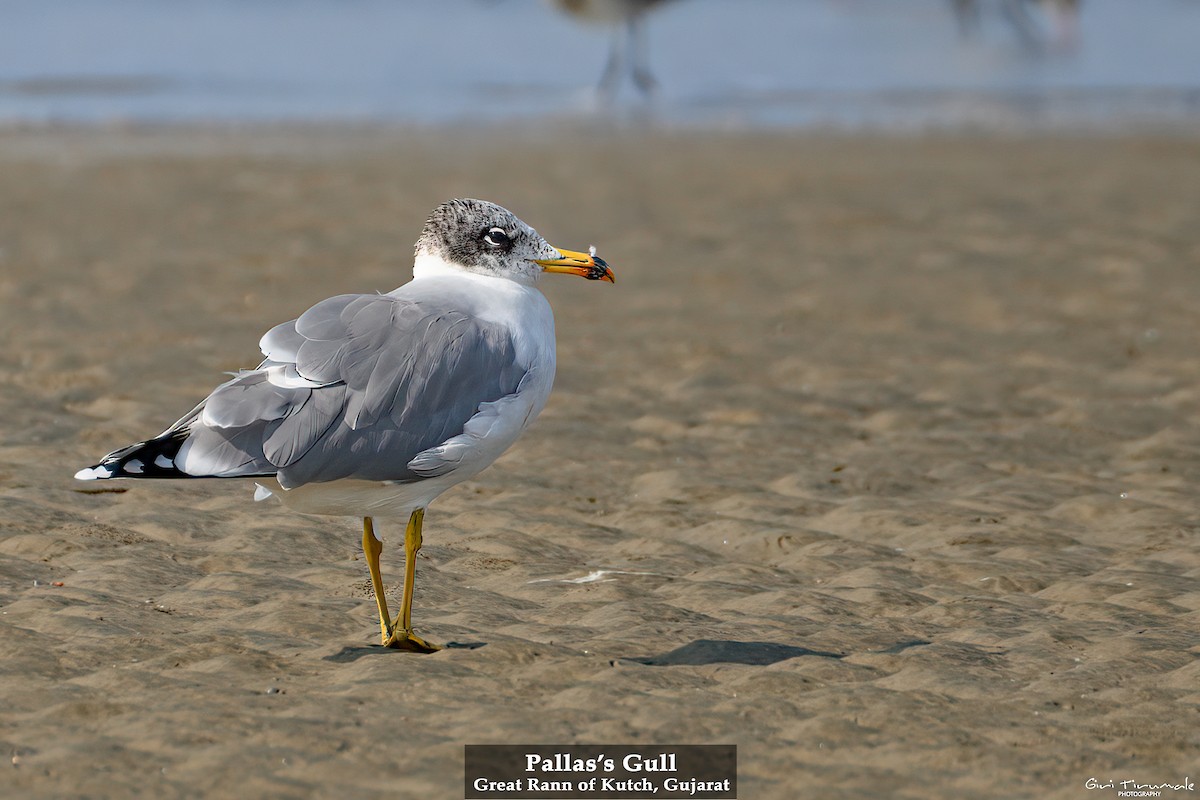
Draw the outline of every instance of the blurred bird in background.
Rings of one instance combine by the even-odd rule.
[[[597,87],[597,92],[603,100],[611,100],[617,93],[623,76],[628,73],[637,89],[645,96],[653,94],[658,84],[649,67],[644,25],[644,18],[647,12],[672,0],[547,0],[555,7],[583,21],[604,24],[612,27],[609,56]]]
[[[1080,0],[996,0],[995,4],[1001,16],[1011,27],[1026,50],[1035,53],[1045,52],[1049,48],[1062,51],[1074,49],[1078,42],[1078,25]],[[984,6],[989,5],[985,0],[950,0],[961,34],[966,37],[976,36],[981,32]]]

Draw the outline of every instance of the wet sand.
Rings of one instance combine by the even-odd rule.
[[[110,131],[8,132],[0,136],[0,292],[5,384],[0,394],[0,793],[7,797],[461,797],[465,742],[737,743],[742,798],[1100,798],[1116,792],[1084,789],[1088,777],[1158,783],[1196,776],[1200,755],[1200,330],[1200,140],[1152,138],[927,138],[500,131],[495,138],[433,131]],[[464,194],[505,204],[562,247],[598,246],[619,277],[615,287],[559,277],[542,283],[558,315],[559,376],[540,421],[488,472],[444,496],[427,514],[414,621],[427,637],[486,645],[420,656],[382,651],[356,521],[297,516],[251,500],[251,486],[236,482],[77,484],[70,475],[110,449],[161,431],[232,370],[256,364],[258,336],[328,295],[390,289],[409,279],[411,245],[434,204]],[[777,643],[812,651],[766,665],[637,663],[701,640]],[[385,578],[395,605],[403,563],[400,524],[383,520]]]

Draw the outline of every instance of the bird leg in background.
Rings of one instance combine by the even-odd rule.
[[[647,55],[644,26],[639,15],[635,15],[629,19],[628,28],[632,70],[631,76],[636,87],[646,96],[653,94],[657,88],[657,82],[650,70]]]
[[[379,614],[381,629],[381,641],[386,645],[390,634],[391,622],[384,592],[379,561],[382,550],[382,543],[374,534],[372,517],[364,517],[363,549],[368,565]]]
[[[979,32],[980,26],[980,10],[976,0],[951,0],[960,33],[963,37],[968,37]]]
[[[1024,0],[1004,0],[1001,7],[1004,14],[1016,32],[1023,46],[1028,50],[1036,53],[1042,49],[1043,44],[1037,24],[1029,12]]]
[[[615,26],[611,34],[609,56],[596,89],[597,94],[601,101],[606,103],[612,101],[616,96],[624,70],[625,52],[625,30]]]
[[[442,648],[429,643],[414,634],[411,621],[411,609],[415,579],[415,563],[417,554],[422,544],[422,527],[424,508],[418,508],[411,515],[406,529],[405,540],[405,576],[401,612],[384,644],[388,647],[416,652],[431,653]]]

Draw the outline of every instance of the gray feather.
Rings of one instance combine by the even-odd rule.
[[[175,430],[188,432],[176,463],[188,474],[247,475],[276,473],[285,488],[343,478],[407,481],[421,478],[407,465],[419,453],[458,435],[482,404],[515,393],[527,370],[517,362],[514,344],[504,327],[479,321],[456,309],[451,297],[405,297],[390,295],[342,295],[318,303],[294,321],[272,328],[260,342],[267,359],[259,370],[246,371],[216,389],[195,415],[180,421]],[[279,380],[291,374],[298,384],[293,388],[277,386],[268,379],[268,367],[283,367]]]
[[[342,385],[333,385],[310,392],[308,400],[301,409],[295,411],[268,430],[263,441],[264,456],[274,467],[289,466],[298,462],[318,440],[325,435],[342,414],[344,407],[346,387]]]
[[[269,360],[279,362],[294,362],[299,348],[306,340],[295,330],[295,320],[275,326],[260,339],[259,347],[262,353]]]
[[[207,426],[218,428],[240,429],[251,425],[257,421],[269,421],[283,418],[302,407],[310,392],[308,388],[289,389],[275,386],[268,382],[265,371],[249,371],[218,387],[207,399],[202,414],[204,422]]]

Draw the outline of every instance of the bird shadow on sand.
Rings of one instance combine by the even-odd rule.
[[[659,655],[615,659],[610,662],[614,667],[623,664],[637,664],[649,666],[701,666],[721,663],[764,666],[799,657],[808,656],[836,659],[845,658],[848,654],[771,642],[747,642],[732,640],[715,640],[701,639]],[[336,653],[323,657],[323,660],[336,663],[351,663],[365,657],[405,652],[376,645],[345,646]],[[907,649],[932,644],[926,640],[913,639],[901,641],[884,649],[869,651],[878,654],[897,654]],[[443,649],[478,649],[486,646],[487,642],[447,642]]]
[[[838,659],[843,658],[845,654],[819,650],[773,642],[766,642],[700,639],[660,655],[616,659],[613,664],[633,663],[651,666],[696,666],[723,663],[763,666],[802,656],[815,656]]]
[[[617,659],[612,662],[614,666],[624,663],[632,663],[650,666],[700,666],[720,663],[765,666],[798,657],[809,656],[837,659],[845,658],[847,654],[813,649],[773,642],[747,642],[731,640],[713,640],[701,639],[659,655]],[[909,640],[898,643],[878,653],[897,653],[907,648],[930,643],[923,640]]]
[[[336,653],[326,656],[322,660],[338,663],[350,663],[365,657],[381,655],[402,653],[406,651],[389,648],[377,644],[373,645],[346,646]],[[443,649],[477,649],[486,646],[487,642],[449,642],[443,645]]]

